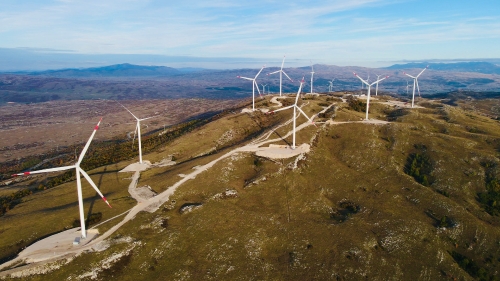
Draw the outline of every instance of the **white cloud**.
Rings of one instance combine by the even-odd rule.
[[[461,50],[459,44],[465,42],[478,45],[500,40],[500,22],[496,16],[488,15],[482,16],[472,15],[468,17],[466,13],[441,13],[437,11],[413,16],[397,9],[408,1],[354,0],[316,1],[312,3],[300,1],[279,1],[261,0],[249,2],[228,1],[224,0],[206,1],[187,0],[176,4],[166,4],[162,2],[135,0],[84,1],[78,0],[32,2],[21,7],[0,3],[0,47],[22,47],[66,49],[84,53],[138,53],[171,55],[188,54],[200,56],[229,57],[280,57],[285,53],[298,57],[330,60],[345,59],[402,59],[414,56],[434,56],[446,54],[445,49],[455,45],[455,48],[469,54],[475,50]],[[494,49],[489,54],[500,56]]]

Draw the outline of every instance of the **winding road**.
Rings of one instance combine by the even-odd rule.
[[[0,277],[5,276],[18,271],[28,270],[41,265],[63,259],[67,259],[86,251],[99,251],[102,247],[101,243],[126,223],[134,218],[139,212],[143,211],[154,212],[159,209],[161,205],[167,202],[176,189],[187,181],[195,178],[201,173],[209,169],[218,162],[234,154],[244,152],[256,152],[268,149],[261,146],[270,143],[280,141],[293,133],[291,130],[285,135],[280,138],[270,139],[271,135],[278,129],[289,124],[293,120],[290,119],[267,132],[248,144],[236,148],[222,155],[216,159],[204,165],[198,167],[161,193],[151,198],[147,199],[142,198],[134,193],[140,176],[140,172],[156,166],[149,163],[143,164],[136,163],[128,166],[126,172],[134,172],[128,189],[130,194],[138,201],[137,205],[125,212],[105,222],[125,216],[121,221],[101,235],[98,234],[95,226],[89,230],[87,241],[83,240],[80,245],[73,245],[72,241],[75,237],[79,237],[79,229],[76,228],[59,233],[37,242],[23,250],[15,259],[0,265],[0,270],[8,268],[17,264],[27,263],[28,264],[0,272]],[[308,151],[300,150],[298,146],[295,154],[290,154],[291,148],[280,148],[289,151],[285,152],[291,157]],[[387,122],[376,120],[361,121],[360,123],[382,124]],[[299,131],[312,124],[307,122],[297,126],[296,131]],[[326,123],[323,125],[332,124],[359,123],[355,121],[348,122],[332,122]],[[275,96],[273,103],[278,103]],[[273,148],[274,155],[277,148]]]

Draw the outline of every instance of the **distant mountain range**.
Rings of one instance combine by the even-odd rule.
[[[119,100],[179,98],[196,98],[235,99],[252,97],[252,83],[237,76],[254,77],[260,69],[235,69],[223,70],[196,68],[175,68],[163,66],[150,66],[125,63],[101,67],[65,69],[30,72],[8,72],[0,73],[0,105],[9,102],[20,102],[24,103],[57,100],[115,99]],[[396,64],[387,68],[371,68],[352,66],[339,66],[319,64],[314,65],[314,92],[327,92],[333,79],[333,91],[361,91],[361,83],[352,72],[372,82],[378,76],[382,75],[390,77],[379,84],[378,91],[406,96],[412,95],[412,81],[403,74],[403,70],[415,75],[428,64],[424,63]],[[426,95],[456,91],[500,92],[500,67],[490,62],[458,62],[456,63],[430,63],[429,68],[419,79],[420,93]],[[283,93],[296,93],[301,77],[305,79],[304,91],[310,92],[310,66],[305,67],[287,67],[286,71],[292,80],[284,79],[282,85]],[[265,75],[279,69],[277,66],[264,69],[258,79],[259,89],[267,94],[280,92],[279,75]]]
[[[63,78],[124,78],[135,77],[139,78],[154,77],[169,77],[198,72],[213,72],[220,73],[222,70],[216,70],[190,67],[184,68],[174,68],[165,66],[143,65],[136,65],[127,63],[119,64],[101,67],[83,68],[75,68],[52,70],[25,72],[9,72],[12,74],[20,74],[38,76],[43,76]],[[445,63],[432,63],[420,62],[418,63],[394,64],[394,65],[379,69],[384,70],[392,70],[394,71],[412,69],[422,69],[429,65],[429,69],[440,71],[459,72],[467,72],[489,74],[500,74],[500,66],[489,62],[467,62]],[[336,66],[316,65],[318,69],[322,67],[330,68]],[[296,68],[299,69],[310,70],[309,66]],[[351,69],[352,67],[335,67],[340,69],[345,68]]]
[[[53,70],[26,72],[13,72],[16,74],[21,74],[37,76],[44,76],[64,78],[110,78],[114,77],[118,78],[123,77],[162,77],[180,75],[186,73],[191,73],[205,70],[202,68],[179,68],[179,69],[163,66],[153,66],[135,65],[127,63],[119,64],[101,67],[85,68],[76,68]]]
[[[488,74],[500,74],[500,66],[489,62],[467,62],[445,63],[429,63],[421,62],[423,63],[418,63],[396,64],[384,69],[396,70],[401,69],[420,68],[424,69],[427,65],[431,69],[435,70],[444,71],[467,72],[474,72]]]

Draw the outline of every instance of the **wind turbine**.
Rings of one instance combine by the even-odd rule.
[[[134,133],[134,139],[135,141],[135,136],[137,132],[138,139],[139,155],[139,163],[141,164],[143,163],[142,156],[142,150],[141,137],[141,133],[140,122],[154,117],[154,116],[149,117],[141,119],[140,119],[133,114],[130,110],[120,103],[120,105],[126,109],[136,120],[137,121],[136,125],[136,129]]]
[[[257,88],[257,90],[260,96],[262,97],[257,83],[256,80],[259,75],[265,67],[265,64],[261,69],[252,80],[252,78],[250,78],[239,76],[236,77],[239,78],[252,81],[253,90],[252,97],[252,111],[255,111],[255,88]]]
[[[279,72],[280,74],[280,96],[282,96],[282,74],[285,74],[290,81],[293,82],[293,81],[283,70],[284,63],[285,59],[285,56],[284,56],[281,67],[281,69],[277,71],[270,73],[269,73],[266,75],[274,74]]]
[[[333,88],[333,83],[334,79],[333,78],[330,82],[329,80],[329,92],[332,92]]]
[[[405,72],[403,72],[403,74],[413,79],[414,80],[413,87],[412,104],[412,109],[414,106],[414,102],[415,90],[415,86],[417,87],[419,95],[420,97],[420,93],[418,83],[418,77],[429,67],[428,65],[416,76],[412,76],[408,74]]]
[[[293,128],[292,145],[292,149],[296,148],[295,144],[296,136],[295,138],[296,132],[296,119],[301,115],[297,116],[297,110],[299,110],[313,125],[314,123],[304,112],[297,104],[301,91],[303,84],[305,83],[304,78],[302,78],[299,89],[297,93],[295,102],[293,105],[269,112],[268,114],[273,114],[276,112],[292,108],[294,109],[293,114]]]
[[[376,82],[376,97],[378,94],[378,82]],[[377,76],[377,80],[381,78],[379,77],[383,75],[375,75]],[[368,80],[367,82],[369,82]]]
[[[45,169],[41,170],[14,174],[12,176],[25,176],[33,174],[54,172],[75,169],[76,175],[79,210],[81,229],[81,238],[86,238],[85,220],[84,216],[83,207],[83,200],[80,174],[84,176],[84,177],[94,189],[101,197],[107,205],[111,208],[111,206],[107,200],[100,191],[90,177],[80,166],[81,163],[85,154],[88,149],[91,142],[97,130],[102,119],[102,117],[95,127],[93,132],[90,137],[83,149],[77,161],[74,165],[54,168]]]
[[[264,96],[265,92],[265,86],[266,88],[267,84],[261,84],[263,90],[262,93]]]
[[[311,61],[311,69],[312,67],[311,76],[311,89],[310,94],[313,94],[313,77],[315,72],[314,71],[313,66]]]
[[[353,72],[356,77],[359,78],[362,82],[363,83],[367,85],[367,103],[366,112],[366,116],[365,120],[368,120],[368,116],[369,106],[370,96],[371,86],[389,77],[390,76],[387,76],[374,82],[370,84],[370,83],[364,80],[355,73]]]

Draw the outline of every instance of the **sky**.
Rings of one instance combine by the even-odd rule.
[[[173,1],[135,0],[1,0],[0,5],[0,70],[13,69],[45,68],[94,66],[124,62],[182,67],[200,67],[223,68],[256,67],[262,64],[279,65],[285,54],[289,66],[302,66],[310,64],[352,65],[372,67],[385,66],[404,61],[447,60],[470,60],[500,58],[500,1],[492,0],[461,1],[439,0],[329,0],[322,1],[268,0],[239,1],[219,0],[204,1],[194,0]]]

